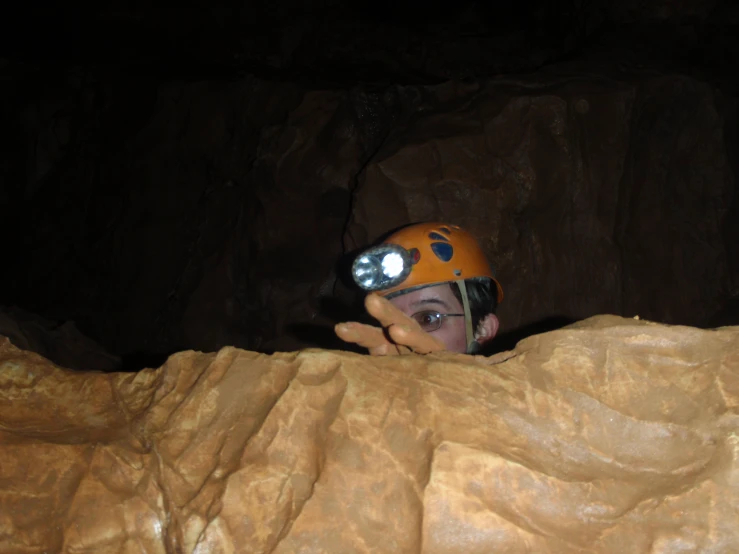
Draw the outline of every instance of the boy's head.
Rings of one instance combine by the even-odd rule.
[[[499,325],[495,311],[503,296],[502,287],[493,274],[492,269],[477,241],[471,234],[457,226],[444,223],[431,222],[411,225],[392,234],[378,246],[368,249],[357,257],[352,268],[353,277],[359,286],[368,291],[374,291],[386,297],[403,312],[417,320],[426,331],[435,333],[451,351],[472,353],[482,344],[495,336]]]

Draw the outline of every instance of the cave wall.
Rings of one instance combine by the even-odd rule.
[[[257,350],[341,345],[328,339],[333,318],[326,312],[326,300],[348,307],[357,302],[343,278],[341,259],[396,226],[420,219],[447,218],[476,232],[500,275],[507,296],[499,311],[503,334],[554,318],[565,322],[600,313],[635,315],[668,323],[703,325],[737,295],[736,204],[737,117],[735,96],[693,75],[588,63],[572,63],[524,76],[422,86],[317,88],[250,77],[228,82],[169,83],[62,73],[47,87],[28,75],[3,101],[6,233],[20,230],[5,257],[13,272],[3,274],[1,303],[13,302],[48,317],[75,321],[81,330],[115,353],[168,352],[190,348],[212,351],[227,344]],[[327,332],[306,334],[311,325]]]
[[[350,245],[360,246],[409,221],[451,219],[483,238],[483,245],[498,270],[507,298],[499,309],[504,329],[531,324],[555,314],[576,320],[597,313],[616,313],[691,325],[704,325],[736,291],[735,230],[726,226],[736,188],[736,102],[710,86],[682,75],[592,72],[587,78],[582,71],[510,81],[492,81],[468,88],[448,86],[431,89],[408,125],[396,129],[360,177],[349,235]]]
[[[19,298],[40,314],[77,320],[110,349],[126,353],[138,350],[167,352],[194,343],[207,350],[224,343],[260,348],[293,309],[281,296],[287,291],[298,299],[314,296],[313,289],[325,279],[338,253],[350,200],[348,186],[361,160],[359,136],[351,131],[354,118],[348,92],[314,91],[255,80],[221,84],[208,83],[167,86],[97,80],[91,83],[65,83],[68,99],[51,98],[25,99],[24,151],[34,154],[24,163],[24,181],[16,180],[15,228],[21,228],[13,261],[23,280],[10,276],[3,285],[7,298]]]
[[[361,306],[344,273],[351,254],[394,227],[421,218],[450,218],[478,233],[507,291],[497,349],[509,348],[527,334],[598,313],[633,315],[670,323],[708,326],[739,322],[739,203],[736,199],[739,147],[735,61],[739,55],[739,7],[727,0],[546,2],[533,0],[503,6],[472,1],[430,4],[310,2],[286,1],[190,5],[174,10],[122,3],[95,7],[18,4],[0,22],[0,233],[6,238],[0,282],[0,309],[13,314],[32,312],[49,322],[68,323],[123,358],[193,348],[212,351],[227,344],[266,352],[311,346],[346,347],[330,333],[334,321],[361,316]]]

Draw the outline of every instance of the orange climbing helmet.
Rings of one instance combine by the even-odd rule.
[[[477,240],[468,232],[456,225],[437,222],[413,224],[392,234],[379,245],[364,252],[355,260],[352,270],[355,281],[364,289],[386,296],[399,291],[447,282],[457,282],[473,278],[485,277],[490,279],[496,284],[498,303],[503,300],[503,291]]]

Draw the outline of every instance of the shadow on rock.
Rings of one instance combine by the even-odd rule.
[[[318,348],[330,350],[338,350],[355,352],[363,354],[367,352],[365,348],[343,341],[335,335],[334,326],[339,323],[353,321],[377,326],[377,321],[368,314],[364,308],[362,298],[358,297],[351,304],[333,297],[326,297],[319,300],[319,307],[315,320],[311,322],[298,322],[286,326],[284,339],[275,341],[273,346],[260,350],[268,354],[278,351],[292,350],[299,346],[301,348]]]
[[[334,332],[333,327],[317,324],[296,324],[288,327],[288,333],[295,339],[305,344],[305,348],[319,348],[329,350],[337,350],[354,352],[364,354],[368,353],[366,349],[355,344],[346,342],[337,337]]]
[[[552,316],[530,324],[498,334],[491,342],[491,343],[480,352],[481,355],[490,356],[497,353],[514,349],[517,343],[528,337],[560,329],[574,323],[578,320],[564,316]]]
[[[127,354],[122,357],[122,361],[121,368],[117,371],[124,372],[137,372],[149,368],[159,368],[165,364],[169,357],[178,351],[167,354],[142,351],[138,351]]]

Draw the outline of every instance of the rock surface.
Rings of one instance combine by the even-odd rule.
[[[0,133],[16,150],[6,157],[0,224],[15,239],[7,245],[3,262],[14,269],[0,275],[0,295],[31,311],[70,321],[109,351],[125,357],[139,351],[166,353],[190,349],[212,351],[227,345],[263,352],[306,347],[342,348],[331,341],[333,324],[358,314],[332,315],[325,304],[354,304],[336,261],[396,226],[426,217],[449,219],[476,232],[498,270],[508,299],[499,307],[503,333],[554,317],[573,321],[604,312],[700,327],[739,295],[738,117],[736,96],[695,75],[625,64],[590,61],[558,65],[532,74],[429,86],[318,88],[246,78],[237,81],[163,84],[143,79],[65,77],[50,91],[28,75],[2,105]]]
[[[416,115],[402,128],[394,130],[359,178],[346,247],[358,248],[411,221],[451,220],[478,235],[497,270],[508,299],[498,311],[504,330],[529,325],[555,314],[578,320],[598,313],[614,313],[664,322],[700,326],[720,310],[728,298],[721,291],[732,291],[737,284],[739,252],[732,244],[738,230],[734,220],[736,181],[732,158],[718,145],[734,143],[733,132],[723,122],[725,115],[735,121],[735,107],[726,112],[715,90],[687,77],[655,74],[621,75],[617,83],[593,68],[593,75],[584,81],[563,72],[543,78],[539,75],[469,87],[438,87],[421,100]]]
[[[234,552],[615,553],[736,552],[739,547],[739,327],[728,327],[710,331],[600,315],[561,330],[531,337],[492,359],[451,354],[376,358],[345,352],[314,350],[267,355],[228,347],[214,353],[180,352],[161,367],[132,374],[64,371],[38,355],[18,350],[5,338],[0,343],[0,552],[119,552],[176,553]]]
[[[73,321],[56,322],[31,313],[14,306],[0,306],[0,336],[8,338],[15,347],[39,354],[55,364],[68,369],[114,371],[122,369],[122,362],[120,358],[109,353],[102,347],[80,332]]]

